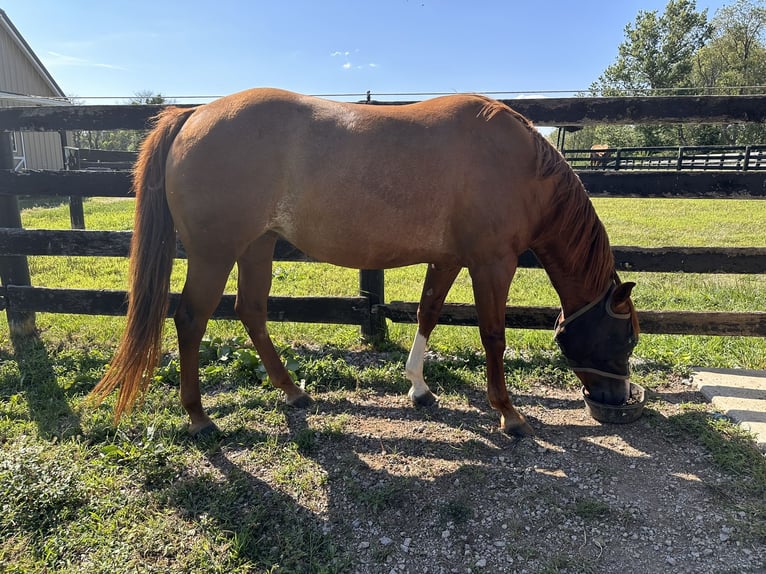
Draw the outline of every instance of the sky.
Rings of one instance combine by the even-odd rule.
[[[123,103],[138,92],[158,92],[178,102],[200,102],[252,87],[269,86],[352,101],[369,90],[380,99],[421,99],[426,96],[403,98],[384,94],[491,93],[498,97],[563,96],[587,89],[617,57],[617,48],[625,38],[624,29],[642,10],[663,12],[668,0],[506,0],[502,1],[414,0],[223,0],[211,1],[129,0],[0,0],[0,5],[65,93],[87,103]],[[698,10],[707,8],[709,17],[732,0],[697,0]]]

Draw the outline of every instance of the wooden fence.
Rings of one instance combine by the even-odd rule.
[[[57,289],[31,285],[27,255],[127,257],[131,232],[71,230],[23,230],[18,207],[17,196],[65,196],[76,202],[84,197],[129,197],[130,172],[108,171],[13,172],[7,162],[11,150],[6,137],[1,137],[0,150],[0,309],[5,309],[14,339],[34,331],[34,312],[116,315],[125,313],[125,291]],[[581,126],[598,124],[752,122],[766,122],[766,96],[690,96],[642,98],[589,98],[514,100],[506,102],[539,125]],[[766,198],[766,173],[747,171],[582,171],[578,173],[592,196],[627,197],[691,197]],[[415,322],[416,302],[386,302],[383,270],[361,270],[358,297],[270,297],[269,320],[360,325],[364,337],[375,342],[386,335],[386,319],[396,322]],[[647,248],[613,247],[619,271],[766,274],[766,248]],[[145,129],[149,118],[159,111],[159,106],[70,106],[0,109],[0,131],[35,131]],[[766,311],[747,312],[639,311],[642,331],[651,333],[766,336]],[[505,324],[511,328],[551,329],[559,309],[540,307],[508,307]],[[454,325],[476,325],[475,307],[469,304],[447,304],[439,322]],[[274,260],[309,261],[307,257],[285,242],[279,242]],[[225,295],[214,316],[218,318],[234,318],[233,295]],[[520,267],[540,266],[529,251],[521,256]],[[393,105],[405,102],[369,102],[370,105]],[[179,295],[171,294],[171,314]],[[177,256],[184,257],[180,244]],[[73,222],[73,227],[82,227],[81,222]]]

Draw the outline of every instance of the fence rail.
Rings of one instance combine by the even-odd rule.
[[[98,172],[77,171],[13,173],[7,169],[0,171],[0,309],[5,309],[12,329],[20,325],[27,327],[35,312],[102,314],[125,314],[125,291],[55,289],[31,285],[26,256],[127,256],[131,232],[68,230],[22,230],[17,201],[17,196],[129,197],[130,173],[122,171]],[[540,125],[577,126],[604,123],[618,124],[662,122],[766,122],[766,96],[710,96],[704,97],[634,98],[591,98],[516,100],[506,102]],[[658,171],[626,169],[593,170],[584,165],[577,169],[590,194],[614,197],[679,197],[766,198],[766,179],[763,172],[751,169],[721,169],[698,171]],[[367,270],[360,272],[360,296],[350,297],[269,298],[269,320],[281,321],[358,324],[367,338],[377,340],[385,334],[385,320],[410,323],[416,319],[416,302],[386,302],[383,271]],[[684,248],[678,247],[644,248],[627,246],[614,248],[618,269],[631,271],[766,274],[766,248]],[[159,106],[73,106],[50,108],[13,108],[0,110],[0,131],[91,129],[144,129],[150,117],[159,112]],[[748,313],[673,311],[642,311],[640,317],[643,332],[724,335],[766,336],[766,313],[758,311]],[[505,325],[516,328],[550,329],[559,310],[539,307],[508,307]],[[446,304],[440,320],[443,324],[474,325],[478,322],[473,304]],[[312,261],[285,242],[278,242],[275,260]],[[215,313],[216,318],[234,318],[233,296],[226,295]],[[520,267],[536,267],[540,265],[529,251],[521,256]],[[100,163],[125,160],[100,157]],[[177,303],[178,294],[171,294],[171,307]],[[369,102],[380,105],[403,102]],[[176,256],[184,257],[181,245]],[[7,154],[0,147],[0,160]]]

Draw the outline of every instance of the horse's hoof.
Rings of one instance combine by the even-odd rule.
[[[209,437],[215,434],[220,432],[220,430],[215,423],[211,422],[198,426],[196,425],[190,425],[188,432],[191,437],[195,439],[201,439]]]
[[[512,424],[505,424],[505,421],[501,425],[501,430],[509,435],[521,438],[535,436],[535,430],[523,419]]]
[[[410,398],[415,407],[424,408],[434,406],[437,402],[437,398],[430,390],[425,393],[421,395],[417,396],[410,394]]]
[[[286,403],[291,407],[299,409],[303,409],[307,408],[313,404],[313,399],[306,393],[302,393],[294,398],[290,400],[289,398]]]

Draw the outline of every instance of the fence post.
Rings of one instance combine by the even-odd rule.
[[[376,306],[384,303],[385,299],[384,286],[384,270],[360,270],[359,274],[360,280],[360,294],[368,299],[368,303],[370,310],[370,317],[369,322],[361,326],[362,335],[365,341],[374,345],[380,345],[387,339],[387,328],[385,317],[376,311]]]
[[[82,196],[70,196],[69,199],[70,219],[71,229],[85,229],[83,202]],[[59,134],[61,144],[63,163],[63,169],[67,171],[69,159],[67,152],[67,136],[66,132],[62,130]]]
[[[31,278],[27,258],[23,256],[0,256],[0,282],[1,286],[14,285],[31,285]],[[35,314],[31,312],[15,312],[6,300],[6,311],[11,338],[15,346],[35,333]],[[18,199],[15,195],[0,195],[0,227],[13,228],[22,228]],[[13,158],[9,133],[0,131],[0,169],[13,170]]]

